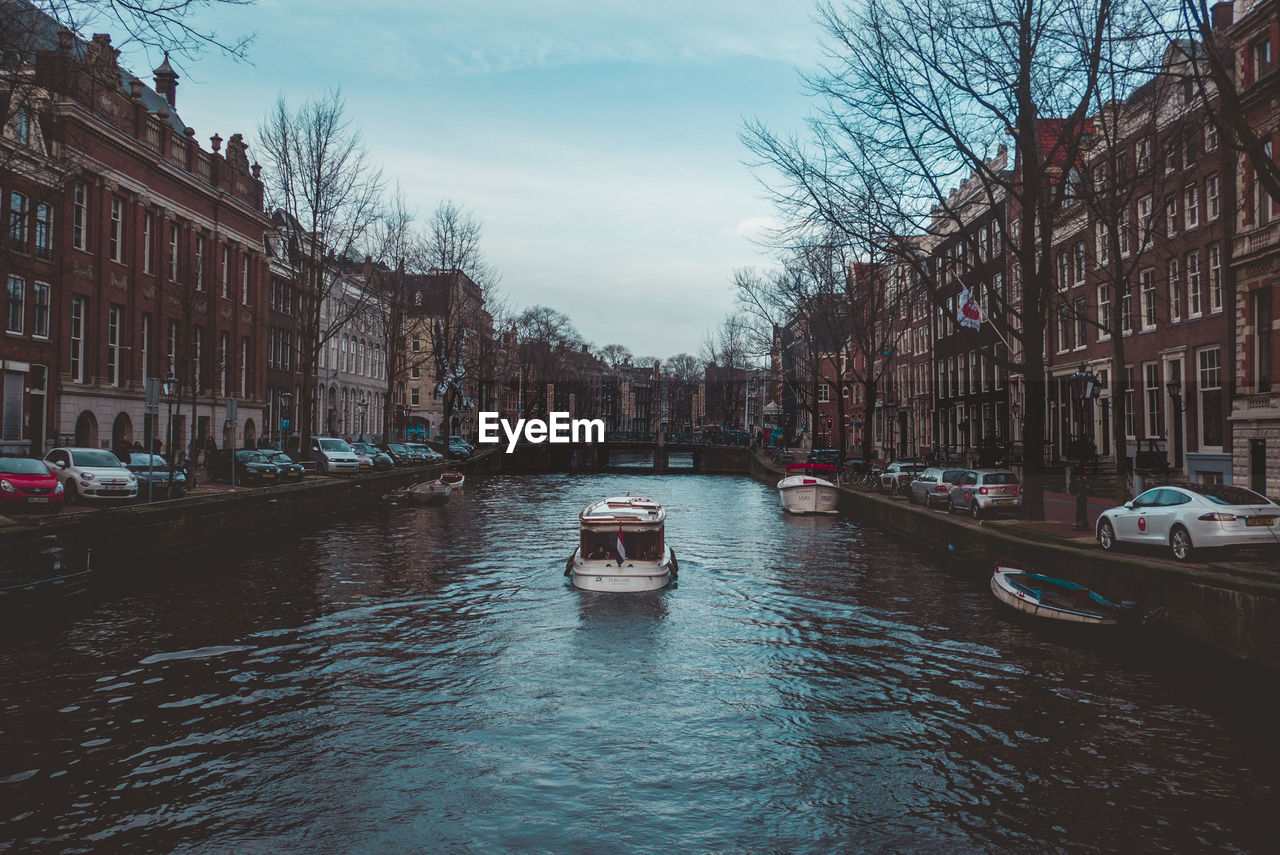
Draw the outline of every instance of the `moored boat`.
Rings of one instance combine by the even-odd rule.
[[[665,542],[665,510],[659,503],[647,498],[628,495],[603,499],[590,505],[580,513],[580,542],[567,561],[565,572],[576,588],[595,591],[637,592],[661,589],[678,577],[678,565],[674,553]]]
[[[1113,625],[1127,620],[1130,614],[1136,615],[1136,611],[1128,604],[1117,604],[1076,583],[1032,572],[1014,562],[1000,562],[994,571],[991,582],[992,591],[998,599],[1017,610],[1026,614],[1058,621],[1098,625]]]
[[[449,471],[441,474],[438,480],[443,483],[448,485],[456,489],[462,487],[465,481],[465,477],[463,473],[454,471]]]
[[[453,487],[438,480],[417,483],[408,488],[407,495],[414,502],[427,506],[441,506],[447,502],[452,492]]]
[[[794,514],[819,513],[833,514],[837,512],[839,495],[838,480],[838,470],[832,465],[813,463],[800,463],[786,466],[786,476],[778,482],[777,486],[784,510]]]

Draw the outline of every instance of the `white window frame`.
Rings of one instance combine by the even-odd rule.
[[[1155,329],[1157,325],[1156,292],[1154,277],[1154,270],[1150,268],[1145,268],[1139,272],[1141,323],[1141,330],[1146,331]]]
[[[123,263],[125,239],[123,217],[123,200],[113,195],[110,202],[109,249],[109,258],[114,262]]]
[[[87,246],[88,224],[88,185],[83,182],[76,182],[74,191],[73,202],[72,231],[72,244],[75,249],[86,250]]]
[[[1209,310],[1211,314],[1221,313],[1224,309],[1223,298],[1221,256],[1220,245],[1215,242],[1207,247],[1209,271]]]
[[[1171,323],[1180,321],[1182,314],[1182,302],[1180,272],[1180,261],[1176,256],[1167,261],[1167,279],[1169,294],[1169,319]]]
[[[1184,230],[1190,230],[1199,226],[1199,208],[1198,187],[1195,183],[1184,188]]]
[[[85,333],[87,317],[87,299],[80,296],[73,296],[71,301],[70,320],[71,325],[69,343],[69,371],[73,383],[84,383]]]
[[[1187,284],[1187,318],[1198,318],[1203,316],[1203,284],[1201,275],[1198,250],[1191,250],[1186,254],[1185,269]]]

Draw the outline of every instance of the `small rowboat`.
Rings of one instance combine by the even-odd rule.
[[[1117,604],[1078,584],[1032,572],[1014,562],[1004,561],[997,565],[991,580],[992,591],[998,599],[1017,610],[1035,616],[1059,621],[1098,625],[1114,625],[1121,622],[1128,622],[1130,614],[1137,618],[1136,609],[1129,603]]]
[[[441,473],[438,480],[443,483],[456,489],[462,487],[465,481],[465,477],[463,473],[452,471]]]
[[[453,487],[438,480],[421,482],[408,488],[407,493],[410,500],[425,506],[442,506],[447,502],[452,492]]]

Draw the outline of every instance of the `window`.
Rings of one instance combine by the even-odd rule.
[[[1142,330],[1152,330],[1156,324],[1156,302],[1153,270],[1149,268],[1139,272],[1141,294]]]
[[[1203,311],[1203,301],[1199,252],[1194,250],[1186,255],[1186,266],[1188,297],[1187,302],[1188,316],[1193,318],[1201,316]]]
[[[1190,185],[1185,188],[1184,195],[1185,217],[1185,226],[1187,230],[1197,227],[1199,223],[1199,208],[1198,187],[1195,185]]]
[[[410,404],[415,407],[420,405],[420,391],[418,387],[410,387]]]
[[[225,397],[227,394],[228,365],[230,357],[229,349],[230,347],[230,338],[228,332],[222,331],[219,335],[219,352],[218,356],[219,362],[218,381],[219,395]]]
[[[1217,220],[1220,215],[1219,176],[1215,174],[1206,178],[1206,199],[1207,205],[1206,220],[1210,222]]]
[[[14,119],[15,123],[14,129],[16,142],[23,146],[29,145],[30,139],[31,116],[29,110],[26,106],[22,106],[17,109]]]
[[[1138,172],[1143,172],[1150,167],[1151,157],[1151,140],[1148,138],[1139,141],[1136,146],[1135,159]]]
[[[1064,302],[1058,305],[1057,318],[1057,352],[1061,353],[1066,351],[1072,349],[1073,345],[1071,341],[1071,326],[1069,314],[1070,310],[1068,304]]]
[[[141,372],[145,385],[145,380],[150,376],[150,351],[152,326],[151,322],[152,318],[150,313],[143,312],[141,319],[141,362],[140,360]]]
[[[1215,243],[1208,246],[1209,284],[1209,301],[1210,311],[1214,313],[1221,312],[1223,308],[1221,257],[1219,245]]]
[[[176,375],[177,357],[178,322],[175,320],[171,320],[168,327],[167,350],[168,373],[171,375]]]
[[[249,353],[249,337],[242,337],[240,352],[240,396],[244,398],[248,397],[248,377]]]
[[[221,296],[225,297],[229,297],[229,276],[230,250],[228,246],[223,246],[221,250]]]
[[[48,338],[50,334],[51,302],[51,290],[49,284],[37,282],[33,286],[34,305],[33,336],[40,338]]]
[[[1169,314],[1171,322],[1180,321],[1182,313],[1182,307],[1180,273],[1179,262],[1177,258],[1168,260],[1167,269],[1167,278],[1169,290]]]
[[[1254,81],[1259,80],[1269,73],[1271,62],[1271,46],[1269,37],[1256,41],[1252,47],[1254,66]]]
[[[1218,347],[1202,349],[1198,354],[1198,386],[1200,401],[1199,409],[1201,446],[1221,447],[1223,443],[1221,361],[1221,352]]]
[[[1066,291],[1070,284],[1071,264],[1069,254],[1065,251],[1061,251],[1058,257],[1058,287],[1060,291]]]
[[[18,276],[9,275],[7,283],[6,333],[22,334],[24,330],[25,304],[25,293],[26,283],[24,279]]]
[[[1083,284],[1085,276],[1086,264],[1086,246],[1085,242],[1081,241],[1074,246],[1075,278],[1075,283],[1078,285]]]
[[[118,306],[113,305],[109,307],[107,334],[107,381],[112,386],[121,386],[120,346],[122,309]]]
[[[11,250],[25,253],[28,249],[28,198],[22,194],[14,192],[9,194],[9,244]]]
[[[202,379],[203,327],[197,326],[193,329],[192,344],[192,368],[191,372],[194,390],[203,391]]]
[[[82,250],[86,249],[86,243],[88,220],[87,212],[88,186],[82,182],[75,183],[73,207],[72,232],[73,247]]]
[[[1271,219],[1272,207],[1270,196],[1263,183],[1255,178],[1250,192],[1253,197],[1255,220],[1258,225],[1263,225],[1269,223]],[[1271,144],[1269,140],[1264,147],[1267,158],[1271,158]]]
[[[124,243],[123,200],[113,196],[110,203],[109,246],[109,257],[112,261],[123,262]]]
[[[1097,293],[1098,301],[1098,322],[1100,326],[1098,334],[1099,341],[1110,338],[1112,321],[1111,314],[1111,296],[1109,284],[1098,285]]]
[[[70,338],[69,367],[72,381],[78,383],[84,383],[84,345],[85,323],[87,312],[87,300],[82,297],[72,297],[70,319],[71,323]]]
[[[1166,207],[1166,234],[1171,237],[1177,234],[1178,230],[1178,208],[1177,197],[1175,196],[1168,200]]]
[[[1215,151],[1218,148],[1219,140],[1218,128],[1211,118],[1206,121],[1205,132],[1205,152]]]
[[[178,257],[178,247],[179,243],[178,228],[177,224],[170,224],[169,231],[169,252],[168,261],[169,269],[168,273],[170,281],[177,281],[179,276]]]
[[[1139,215],[1139,224],[1142,249],[1149,249],[1152,245],[1153,215],[1153,202],[1151,196],[1145,196],[1138,201]]]
[[[1273,315],[1271,298],[1272,292],[1271,286],[1266,286],[1253,291],[1253,314],[1255,330],[1254,363],[1254,373],[1257,393],[1270,391],[1270,379],[1272,355],[1271,350],[1272,321]]]
[[[1151,437],[1164,436],[1164,427],[1162,415],[1162,402],[1163,392],[1161,380],[1161,372],[1159,363],[1152,362],[1143,364],[1144,380],[1144,399],[1146,415],[1146,436]]]
[[[1196,161],[1198,157],[1198,141],[1197,134],[1193,133],[1189,133],[1185,140],[1184,155],[1184,163],[1186,168],[1190,168]],[[1190,81],[1193,85],[1194,81]]]
[[[46,203],[40,203],[35,206],[35,217],[34,252],[37,257],[48,260],[52,255],[52,241],[53,207]]]
[[[1121,214],[1118,225],[1118,239],[1120,255],[1121,258],[1127,258],[1130,252],[1130,235],[1131,229],[1129,209],[1126,207]]]
[[[241,300],[242,304],[249,305],[249,260],[247,254],[242,253],[241,258],[241,281],[242,287]]]
[[[1123,405],[1124,411],[1125,432],[1127,437],[1132,438],[1136,437],[1136,419],[1134,395],[1134,387],[1133,366],[1125,365],[1125,381]]]
[[[1124,288],[1121,298],[1121,309],[1122,331],[1126,334],[1131,333],[1133,329],[1132,298],[1132,288],[1130,283],[1126,282]]]
[[[151,212],[144,215],[143,232],[143,239],[144,243],[143,250],[143,269],[144,273],[152,273],[154,268],[154,216]]]
[[[1076,330],[1075,335],[1075,345],[1077,349],[1084,348],[1087,344],[1088,327],[1087,306],[1087,298],[1083,297],[1077,297],[1074,303],[1074,310]]]
[[[197,234],[196,239],[194,260],[194,268],[195,290],[204,292],[205,286],[203,263],[206,249],[206,243],[203,235]]]
[[[1106,265],[1109,260],[1109,236],[1106,223],[1100,220],[1095,224],[1096,240],[1095,258],[1099,267]]]
[[[818,385],[818,403],[828,403],[830,400],[830,386],[826,383],[822,383]]]

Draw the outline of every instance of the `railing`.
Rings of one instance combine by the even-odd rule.
[[[146,122],[144,130],[144,142],[151,147],[158,150],[160,146],[160,125],[156,120],[148,118]]]
[[[1233,258],[1239,259],[1275,246],[1280,242],[1280,220],[1252,230],[1236,235],[1233,242]]]

